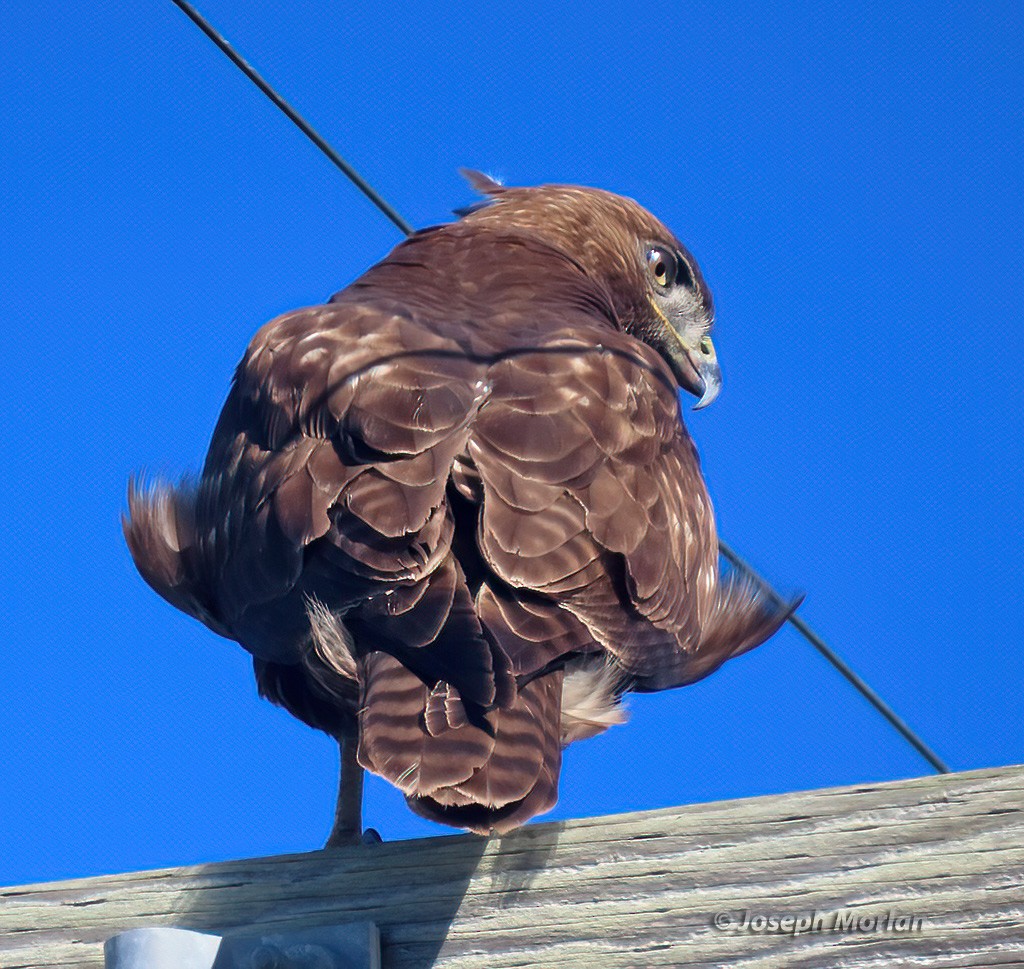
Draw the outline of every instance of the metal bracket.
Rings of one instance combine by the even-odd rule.
[[[129,930],[106,940],[104,947],[106,969],[381,969],[379,933],[374,923],[360,922],[343,925],[284,932],[254,929],[218,935],[171,927],[151,927]]]

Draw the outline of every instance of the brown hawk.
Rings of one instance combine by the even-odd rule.
[[[417,232],[326,304],[284,314],[258,331],[239,365],[198,482],[130,488],[125,535],[139,572],[161,596],[251,652],[260,693],[342,743],[342,787],[332,844],[359,836],[360,764],[401,788],[413,810],[427,818],[479,832],[506,832],[554,806],[563,746],[622,721],[621,695],[690,684],[773,635],[788,614],[749,581],[720,573],[714,517],[695,449],[680,419],[679,387],[710,403],[719,390],[720,374],[711,340],[712,298],[694,259],[667,228],[632,200],[579,186],[506,188],[474,172],[470,181],[489,198],[458,221]]]

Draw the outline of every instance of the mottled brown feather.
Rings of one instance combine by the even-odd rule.
[[[675,373],[647,338],[661,324],[653,317],[643,251],[653,242],[678,247],[672,233],[634,202],[601,191],[563,186],[508,188],[475,174],[473,183],[492,200],[459,222],[418,232],[325,305],[289,312],[260,328],[240,363],[198,482],[130,489],[125,535],[140,573],[164,598],[252,652],[260,693],[309,724],[339,737],[359,734],[359,760],[405,792],[414,811],[481,832],[508,830],[555,804],[562,744],[600,731],[622,719],[617,707],[623,691],[663,689],[695,680],[771,635],[787,613],[748,582],[719,576],[715,523],[695,451],[681,422]],[[710,320],[712,300],[694,264],[700,305]]]

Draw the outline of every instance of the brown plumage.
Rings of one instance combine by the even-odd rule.
[[[717,391],[718,371],[710,338],[712,299],[692,257],[665,227],[634,202],[602,191],[564,186],[507,189],[473,174],[490,201],[455,223],[418,232],[326,304],[285,314],[259,330],[239,366],[198,483],[130,490],[125,535],[141,575],[166,599],[252,652],[260,694],[341,740],[358,736],[358,762],[401,788],[415,812],[480,832],[509,830],[555,804],[562,746],[623,720],[618,700],[627,690],[660,690],[693,682],[773,634],[787,615],[744,580],[719,575],[715,522],[694,448],[680,420],[679,386],[709,401]]]

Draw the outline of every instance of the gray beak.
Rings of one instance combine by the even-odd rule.
[[[712,347],[712,356],[701,361],[697,369],[700,380],[704,386],[699,399],[692,409],[696,410],[706,407],[714,401],[720,392],[722,383],[721,369],[713,354]],[[709,344],[711,339],[705,338]]]
[[[682,387],[699,399],[693,409],[700,409],[709,405],[715,400],[721,390],[722,378],[714,346],[710,336],[704,333],[699,339],[695,346],[681,341],[680,349],[683,366],[677,370]]]

